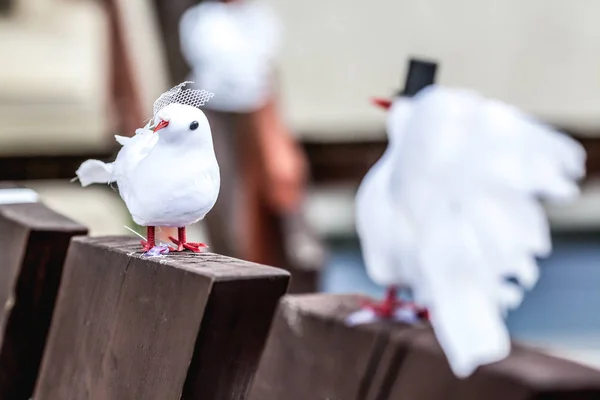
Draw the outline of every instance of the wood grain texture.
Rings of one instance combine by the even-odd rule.
[[[397,323],[381,323],[351,327],[344,325],[344,318],[359,307],[360,297],[353,295],[286,295],[280,304],[251,393],[251,400],[275,399],[414,400],[512,400],[557,399],[589,400],[600,398],[600,371],[548,355],[515,343],[508,359],[479,368],[470,378],[460,380],[453,375],[431,328],[426,324],[413,326]]]
[[[125,237],[79,238],[74,240],[66,259],[63,281],[35,396],[36,400],[73,399],[118,400],[244,399],[256,369],[279,297],[285,293],[289,278],[289,273],[278,269],[212,254],[170,254],[163,258],[140,258],[138,240]]]
[[[26,204],[0,205],[0,251],[2,258],[0,265],[0,301],[3,306],[0,311],[0,399],[27,400],[32,395],[52,317],[56,297],[60,283],[63,265],[70,240],[73,236],[87,234],[86,228],[56,213],[40,203]],[[13,184],[2,183],[1,188],[17,187]]]

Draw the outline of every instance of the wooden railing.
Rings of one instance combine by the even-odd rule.
[[[0,399],[13,400],[182,400],[307,400],[318,399],[359,400],[498,399],[507,400],[544,399],[600,399],[600,371],[515,344],[511,356],[501,362],[483,367],[466,380],[455,379],[429,326],[380,323],[348,328],[343,319],[360,306],[360,295],[285,295],[290,277],[288,271],[213,254],[171,254],[157,258],[141,257],[136,239],[125,237],[88,237],[84,227],[36,203],[0,205],[0,301]]]

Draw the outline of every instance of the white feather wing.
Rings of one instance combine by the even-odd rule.
[[[403,216],[398,213],[396,219],[392,218],[395,207],[390,187],[394,165],[394,160],[401,145],[411,111],[411,101],[406,98],[396,98],[388,112],[387,124],[389,144],[383,155],[368,172],[363,179],[356,194],[355,209],[356,230],[359,238],[363,257],[368,275],[373,281],[382,286],[401,285],[405,284],[406,276],[399,259],[397,249],[399,245],[405,248],[411,248],[412,232],[406,228],[406,223],[397,219]]]
[[[156,138],[150,136],[153,132],[144,128],[136,129],[136,136],[133,138],[117,135],[115,135],[115,139],[120,145],[124,146],[129,145],[125,151],[122,149],[117,157],[118,162],[108,163],[93,159],[87,160],[83,162],[76,172],[77,177],[83,188],[92,184],[108,184],[116,181],[118,177],[127,166],[133,163],[138,163],[141,157],[143,158],[156,142]],[[130,154],[134,157],[131,163],[123,154]],[[143,140],[136,137],[140,135],[146,135]]]
[[[123,145],[116,158],[114,165],[112,176],[112,180],[117,182],[121,197],[127,202],[128,190],[128,180],[132,170],[144,159],[156,144],[158,140],[158,136],[149,130],[138,130],[135,135],[122,143]]]
[[[394,214],[394,206],[389,189],[389,184],[391,176],[393,149],[388,148],[382,157],[369,171],[365,176],[357,192],[355,204],[356,208],[356,229],[360,241],[361,251],[369,277],[378,284],[383,286],[398,285],[402,283],[403,277],[397,254],[398,241],[402,239],[401,228],[390,216]]]
[[[92,184],[107,184],[112,182],[113,163],[106,163],[99,160],[90,159],[83,162],[77,170],[76,174],[83,188]]]
[[[538,201],[538,196],[553,200],[570,199],[578,193],[576,180],[584,175],[585,152],[577,142],[535,122],[510,106],[483,98],[472,92],[431,87],[422,91],[415,99],[412,116],[394,165],[391,189],[397,212],[410,222],[409,228],[414,232],[414,249],[399,249],[405,265],[410,265],[415,299],[429,308],[433,327],[455,373],[460,376],[467,376],[479,365],[498,360],[508,355],[511,344],[502,318],[506,310],[518,306],[523,298],[523,288],[531,288],[537,281],[539,273],[535,257],[548,255],[551,247],[547,220]],[[506,278],[515,278],[522,287],[509,282]]]

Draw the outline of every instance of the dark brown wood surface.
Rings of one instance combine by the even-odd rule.
[[[499,362],[480,367],[475,373],[468,378],[462,380],[455,378],[450,369],[439,345],[431,331],[427,330],[409,339],[396,337],[389,346],[405,348],[405,357],[400,370],[389,387],[389,399],[398,399],[411,398],[427,400],[437,400],[441,398],[452,400],[484,399],[488,400],[535,399],[560,399],[583,400],[600,399],[600,371],[563,359],[551,356],[515,343],[509,357]]]
[[[304,142],[304,146],[309,159],[311,175],[315,182],[321,184],[333,184],[342,182],[358,185],[371,166],[381,157],[387,145],[386,140],[370,140],[368,141],[312,142]],[[587,153],[586,168],[588,178],[597,178],[600,174],[600,133],[597,132],[591,137],[581,133],[566,130],[562,131],[569,133],[583,145]],[[364,137],[385,137],[383,132],[370,132]]]
[[[71,238],[76,235],[83,235],[87,233],[86,228],[56,213],[40,203],[0,205],[0,250],[2,261],[0,265],[0,301],[3,306],[0,311],[0,399],[26,400],[31,397],[37,376],[60,282],[63,264]],[[0,188],[17,187],[10,183],[0,183]]]
[[[280,304],[251,393],[251,400],[273,399],[408,400],[513,400],[564,399],[583,400],[600,399],[600,371],[549,355],[515,343],[511,355],[503,361],[481,367],[467,379],[458,379],[452,374],[445,357],[430,327],[425,324],[412,326],[396,323],[381,323],[350,327],[344,325],[344,318],[360,306],[360,297],[353,295],[336,295],[315,294],[309,295],[284,296]]]
[[[68,253],[54,319],[35,395],[35,400],[87,400],[147,400],[244,399],[255,372],[278,300],[285,292],[289,278],[289,273],[278,269],[213,254],[170,254],[163,258],[140,258],[138,241],[128,237],[76,238]]]
[[[386,345],[392,326],[381,324],[366,325],[350,328],[344,324],[343,319],[359,307],[362,297],[354,295],[336,295],[309,294],[305,295],[285,296],[279,306],[250,396],[251,400],[281,399],[292,400],[321,399],[364,399]]]

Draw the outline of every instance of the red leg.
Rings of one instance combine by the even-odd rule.
[[[155,240],[155,227],[151,226],[147,226],[147,240],[142,240],[141,243],[144,252],[145,251],[146,252],[153,248],[156,245]]]
[[[413,309],[416,313],[419,319],[428,320],[429,315],[427,310],[419,307],[413,303],[400,300],[397,297],[397,289],[394,285],[387,288],[385,299],[380,303],[369,301],[366,302],[365,306],[373,310],[378,317],[385,318],[392,318],[395,310],[399,308],[403,308]]]
[[[182,251],[185,249],[195,252],[200,252],[202,248],[209,247],[203,243],[199,243],[187,242],[186,231],[186,227],[179,227],[178,230],[178,240],[171,236],[168,238],[179,247],[175,248],[170,248],[171,251]]]
[[[384,318],[391,318],[396,307],[400,305],[400,303],[397,298],[397,289],[394,285],[387,288],[385,297],[383,301],[378,303],[379,302],[367,301],[365,304],[365,306],[371,309],[375,312],[377,316]]]

